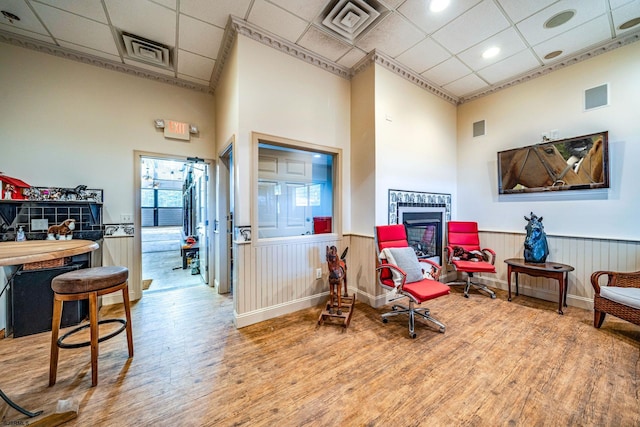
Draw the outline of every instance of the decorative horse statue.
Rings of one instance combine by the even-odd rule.
[[[530,218],[524,217],[528,222],[525,228],[527,232],[527,235],[524,242],[524,256],[525,262],[534,263],[544,263],[549,253],[548,245],[542,222],[543,217],[537,217],[532,211],[531,213]]]
[[[337,314],[342,315],[342,296],[340,287],[340,283],[344,283],[344,297],[348,296],[347,283],[347,268],[345,260],[348,248],[345,249],[340,258],[338,258],[336,246],[326,246],[326,257],[329,274],[330,300],[330,307],[328,307],[329,312],[333,313],[333,301],[337,298]]]

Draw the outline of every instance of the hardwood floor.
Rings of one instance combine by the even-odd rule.
[[[232,324],[232,300],[205,286],[147,294],[132,307],[135,357],[128,361],[125,334],[100,344],[98,387],[91,388],[89,348],[61,350],[56,385],[48,388],[49,333],[0,340],[1,389],[28,410],[44,409],[50,414],[59,399],[75,399],[79,405],[79,416],[64,426],[304,426],[364,426],[413,425],[524,426],[537,425],[640,426],[640,327],[609,317],[599,331],[592,326],[592,312],[570,307],[560,317],[555,303],[519,296],[510,303],[500,290],[495,301],[472,291],[470,299],[463,298],[460,288],[454,288],[451,295],[426,303],[433,315],[448,326],[444,335],[421,323],[416,325],[417,339],[408,338],[406,316],[381,323],[379,311],[359,302],[347,331],[336,325],[315,326],[321,307],[305,310],[238,330]],[[3,422],[23,421],[25,417],[8,408]],[[108,306],[100,316],[122,315],[121,306]]]

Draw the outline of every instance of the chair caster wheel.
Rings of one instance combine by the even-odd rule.
[[[414,339],[418,336],[417,335],[414,331],[414,333],[411,333],[409,334],[410,338]]]
[[[467,294],[464,295],[465,298],[469,298],[469,295]]]
[[[491,299],[496,299],[496,295],[495,294],[491,294]]]
[[[382,321],[382,322],[386,324],[387,322],[388,324],[388,319],[387,318],[383,318]]]
[[[440,327],[439,330],[440,333],[445,333],[445,327]]]

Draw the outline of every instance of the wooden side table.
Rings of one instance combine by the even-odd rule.
[[[504,261],[508,266],[508,301],[511,301],[511,274],[515,272],[516,290],[516,296],[519,296],[519,290],[518,273],[523,273],[535,277],[542,277],[554,279],[558,281],[559,287],[558,314],[563,314],[562,308],[563,304],[567,307],[566,301],[568,285],[568,273],[574,270],[574,267],[564,264],[552,262],[540,263],[528,263],[522,258],[512,258]]]

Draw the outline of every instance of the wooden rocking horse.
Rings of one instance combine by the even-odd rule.
[[[321,314],[317,324],[322,324],[325,319],[333,317],[342,318],[344,328],[349,325],[355,302],[355,294],[350,298],[348,294],[347,277],[347,266],[345,260],[348,248],[344,250],[340,257],[338,257],[336,246],[326,246],[326,258],[329,274],[328,278],[330,295],[325,309]],[[341,284],[344,284],[344,293],[341,289]],[[346,313],[342,310],[345,309]]]

